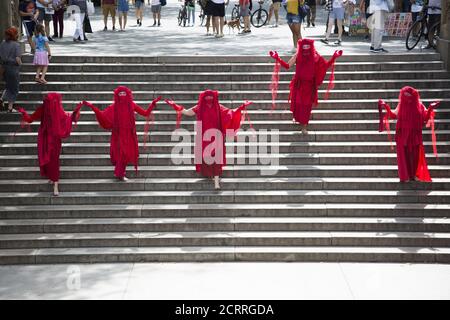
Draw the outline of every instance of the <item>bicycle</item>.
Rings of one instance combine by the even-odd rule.
[[[263,26],[267,23],[268,19],[268,13],[263,7],[265,0],[258,0],[259,8],[251,14],[251,23],[255,28],[259,28]]]
[[[231,15],[231,19],[232,21],[238,19],[239,19],[240,23],[240,27],[243,28],[244,28],[244,22],[243,18],[240,14],[240,7],[239,2],[237,3],[235,3],[234,7],[233,7]]]
[[[178,25],[181,26],[186,27],[187,19],[188,19],[187,14],[187,8],[183,3],[179,11],[178,18]]]
[[[436,47],[439,36],[438,32],[440,28],[440,23],[439,21],[430,26],[429,21],[428,9],[435,10],[440,10],[441,8],[437,7],[424,5],[421,12],[420,11],[419,17],[408,30],[406,40],[406,46],[407,50],[413,50],[417,45],[420,41],[423,36],[428,42],[429,47],[437,48]]]

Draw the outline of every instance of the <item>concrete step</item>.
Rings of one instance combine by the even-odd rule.
[[[238,231],[236,232],[170,232],[102,233],[77,233],[73,234],[61,233],[15,234],[0,234],[0,249],[69,248],[108,247],[162,247],[211,246],[334,246],[375,247],[379,246],[394,247],[450,247],[450,233],[392,232],[385,233],[373,232],[298,232],[294,231],[276,232],[267,232],[263,231],[253,232]]]
[[[62,81],[70,83],[74,81],[92,82],[99,81],[109,81],[114,78],[117,83],[129,81],[179,81],[180,77],[180,72],[168,72],[164,73],[158,72],[115,72],[113,69],[108,72],[91,72],[87,73],[71,72],[55,72],[51,69],[47,74],[46,79],[51,82],[58,81]],[[417,80],[438,79],[448,79],[450,74],[445,70],[434,70],[430,72],[429,70],[394,70],[389,72],[381,71],[335,71],[336,81],[355,80],[395,80],[397,81],[411,79]],[[215,81],[270,81],[273,72],[249,72],[245,73],[237,72],[186,72],[182,75],[191,81],[211,81],[212,78]],[[35,72],[21,72],[21,79],[24,81],[34,81],[35,76]],[[290,81],[294,75],[293,71],[280,73],[280,81]],[[329,71],[325,79],[329,78],[330,73]]]
[[[0,220],[0,234],[19,234],[40,233],[44,235],[48,233],[99,233],[106,232],[110,233],[123,232],[229,232],[243,231],[248,232],[266,231],[270,232],[279,231],[328,232],[377,232],[381,233],[404,232],[431,232],[446,233],[450,232],[449,219],[441,218],[383,218],[379,217],[367,218],[304,217],[254,217],[214,218],[207,217],[203,218],[141,218],[99,219],[52,219],[42,220],[38,219],[28,220]]]
[[[37,264],[70,263],[156,262],[189,262],[214,261],[218,262],[235,261],[245,261],[326,262],[382,262],[389,261],[393,262],[440,263],[450,263],[450,250],[445,247],[396,247],[313,247],[243,247],[239,246],[233,247],[226,246],[224,247],[156,247],[138,248],[134,247],[118,248],[111,247],[107,248],[87,248],[29,249],[10,249],[0,250],[0,264]]]
[[[399,94],[399,89],[378,89],[350,90],[333,90],[330,96],[333,99],[390,99],[397,99]],[[150,86],[147,91],[134,91],[133,96],[138,100],[142,100],[150,102],[155,98],[160,95],[166,98],[170,98],[176,101],[185,100],[196,100],[200,91],[208,88],[201,88],[197,91],[154,91]],[[259,91],[253,90],[251,91],[221,91],[219,99],[233,99],[238,104],[245,100],[270,100],[272,97],[271,91],[267,90]],[[59,91],[66,99],[81,101],[85,100],[92,101],[101,100],[112,101],[113,95],[112,91],[99,91],[95,92],[79,91]],[[421,90],[421,97],[428,99],[433,99],[450,98],[450,88],[448,89],[425,89]],[[50,91],[35,92],[37,91],[21,91],[18,99],[22,100],[27,99],[38,101],[42,100],[42,96]],[[278,93],[278,99],[287,101],[289,93],[284,87]],[[327,88],[319,90],[319,99],[323,99]],[[208,89],[217,89],[213,87]]]
[[[222,91],[226,91],[233,90],[238,91],[261,90],[269,90],[270,84],[270,76],[264,81],[196,81],[173,81],[169,82],[157,81],[152,82],[148,81],[121,81],[120,84],[128,87],[134,91],[144,91],[148,90],[157,91],[166,91],[171,90],[176,91],[180,89],[196,91],[199,88],[213,88]],[[344,90],[350,88],[357,90],[389,89],[400,90],[406,83],[420,90],[426,89],[431,87],[436,89],[439,88],[443,89],[450,88],[450,79],[435,79],[427,80],[423,79],[385,80],[376,79],[374,80],[337,80],[334,82],[336,90]],[[101,82],[92,82],[76,81],[66,82],[59,80],[60,81],[50,82],[44,88],[49,91],[66,91],[69,89],[75,91],[95,92],[109,90],[113,91],[117,87],[117,83],[112,83],[106,80]],[[32,81],[21,82],[21,90],[25,91],[42,90],[42,85]],[[279,88],[289,88],[290,81],[280,81]],[[324,81],[324,86],[328,86],[328,81]]]
[[[369,178],[365,177],[343,178],[226,178],[221,181],[222,190],[253,190],[256,185],[262,190],[377,190],[450,190],[450,178],[435,178],[432,183],[423,183],[419,182],[409,183],[399,183],[398,178]],[[119,183],[115,178],[109,179],[96,179],[92,180],[80,179],[65,179],[60,182],[60,192],[111,191],[135,190],[140,191],[211,191],[211,181],[203,178],[164,178],[152,179],[138,178],[127,181],[126,185]],[[45,179],[25,179],[21,180],[0,180],[0,192],[27,192],[32,193],[49,192],[52,188]]]
[[[257,131],[254,133],[259,140],[266,136],[268,141],[273,140],[277,135],[279,142],[296,142],[300,141],[321,142],[329,142],[333,141],[338,142],[342,141],[363,142],[384,142],[388,141],[388,135],[386,132],[380,133],[377,131],[342,131],[338,132],[334,131],[310,131],[307,135],[303,135],[300,130],[296,131],[280,131],[276,133],[271,131]],[[64,140],[68,143],[87,143],[91,142],[96,143],[109,142],[111,137],[111,133],[107,131],[87,132],[74,131],[68,139]],[[0,143],[10,144],[15,143],[36,143],[38,132],[31,132],[23,131],[21,132],[0,132]],[[174,136],[173,132],[162,131],[160,132],[150,132],[149,141],[156,142],[171,142]],[[436,132],[437,141],[450,141],[450,130],[440,130]],[[240,131],[237,135],[238,139],[250,139],[250,133],[246,131]],[[425,141],[431,141],[431,132],[429,128],[425,128],[423,135]],[[192,131],[183,133],[183,137],[189,137],[193,142],[197,133]],[[144,132],[137,132],[138,140],[144,142]]]
[[[378,98],[376,99],[357,99],[323,100],[319,100],[319,107],[313,109],[312,115],[325,114],[332,116],[336,116],[342,113],[343,115],[356,114],[360,113],[365,116],[369,114],[373,114],[377,108]],[[254,101],[248,111],[251,115],[256,114],[266,114],[270,111],[270,116],[275,118],[291,114],[289,110],[290,106],[286,100],[276,100],[276,109],[272,111],[272,100],[261,100],[259,99]],[[19,100],[15,103],[20,106],[29,111],[33,111],[37,106],[42,104],[42,99],[38,100]],[[157,117],[169,115],[173,115],[173,110],[168,108],[164,103],[160,103],[155,110],[154,113]],[[233,109],[239,106],[242,101],[234,101],[221,99],[221,104],[229,108]],[[96,100],[90,101],[103,110],[112,103],[112,97],[111,100]],[[79,103],[79,100],[69,100],[64,98],[64,108],[68,111],[74,109],[75,105]],[[443,112],[450,108],[450,99],[439,99],[442,103],[436,113]],[[198,99],[192,100],[178,100],[177,103],[189,108],[197,104]],[[17,119],[17,114],[4,113],[0,113],[0,119]],[[137,104],[145,107],[149,105],[150,100],[134,100]],[[394,99],[386,99],[394,108],[398,102],[398,96]],[[422,99],[422,102],[427,106],[436,99],[432,97],[428,99]],[[92,112],[85,108],[81,111],[84,116],[92,116]]]
[[[256,56],[241,55],[207,56],[196,55],[194,56],[107,56],[80,56],[62,55],[52,56],[52,63],[82,64],[91,63],[98,63],[102,64],[109,63],[135,63],[139,64],[146,63],[175,64],[198,63],[208,63],[212,64],[219,63],[238,63],[243,64],[267,62],[271,60],[267,53]],[[351,62],[362,61],[369,62],[426,61],[440,60],[440,54],[436,52],[419,52],[412,55],[399,54],[391,53],[381,56],[365,54],[360,54],[344,55],[339,58],[339,62]],[[32,63],[33,56],[24,54],[23,59],[25,63]],[[280,55],[284,59],[288,59],[292,56]],[[331,56],[324,55],[327,60]]]
[[[372,152],[381,153],[395,152],[395,145],[388,142],[340,142],[274,142],[270,141],[266,143],[265,142],[251,143],[247,140],[246,142],[226,142],[227,153],[246,154],[259,154],[261,159],[268,154],[276,152],[287,153],[353,153],[368,153]],[[194,155],[194,143],[180,142],[163,143],[151,142],[144,147],[143,143],[139,144],[140,153],[145,154],[186,154],[187,151]],[[109,154],[110,144],[106,142],[104,143],[63,143],[63,154],[91,154],[96,153],[105,154]],[[3,155],[31,155],[36,153],[36,143],[24,143],[22,144],[0,144],[0,148]],[[442,153],[450,153],[450,142],[437,141],[437,149]],[[424,142],[425,152],[432,153],[432,142]],[[180,148],[184,148],[187,150],[182,152]]]
[[[322,153],[318,154],[304,153],[280,153],[267,156],[268,161],[278,162],[281,165],[382,165],[396,165],[396,153],[379,153],[375,155],[370,153]],[[63,154],[60,156],[61,162],[61,166],[107,166],[111,165],[110,154]],[[195,156],[173,156],[169,154],[141,154],[139,158],[139,166],[151,165],[156,166],[167,166],[184,161],[188,163],[193,163]],[[37,155],[29,154],[31,155],[6,155],[0,156],[0,167],[29,167],[38,166]],[[439,153],[437,158],[432,154],[426,155],[428,165],[449,165],[450,153]],[[232,154],[227,156],[227,163],[231,163],[240,164],[241,162],[249,163],[248,158],[258,159],[257,155]]]
[[[4,206],[61,204],[68,205],[74,205],[81,202],[85,204],[140,204],[151,203],[155,204],[174,203],[183,203],[187,204],[204,203],[275,203],[279,202],[286,203],[320,203],[324,202],[329,203],[405,203],[418,202],[430,204],[445,204],[449,203],[450,192],[441,190],[419,190],[415,191],[407,190],[396,191],[370,190],[241,190],[231,191],[223,190],[219,192],[207,190],[209,191],[126,191],[66,192],[58,197],[52,197],[48,192],[42,193],[36,192],[22,193],[18,194],[11,192],[0,193],[0,201]],[[211,190],[213,186],[211,181]]]
[[[100,72],[159,72],[163,73],[170,72],[177,72],[181,73],[190,72],[238,72],[242,73],[251,72],[272,72],[274,65],[270,57],[265,62],[245,64],[241,63],[168,63],[164,64],[152,63],[87,63],[83,64],[63,63],[52,63],[51,68],[52,72],[77,72],[81,73]],[[414,61],[358,62],[350,61],[346,62],[338,61],[335,66],[335,71],[380,71],[403,70],[444,70],[444,65],[442,61],[435,60],[433,61]],[[35,71],[35,66],[31,63],[24,63],[21,68],[25,72],[30,72]]]
[[[137,204],[133,205],[127,204],[88,205],[84,204],[70,205],[62,205],[54,204],[50,205],[6,206],[1,206],[0,214],[2,219],[61,219],[136,218],[182,218],[205,217],[327,217],[387,217],[392,218],[405,217],[449,218],[450,204],[431,204],[414,202],[416,203],[395,203],[391,204],[385,203],[340,203],[336,204],[330,203],[273,203],[267,204],[225,203],[169,204]]]

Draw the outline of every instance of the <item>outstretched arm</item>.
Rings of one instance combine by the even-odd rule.
[[[397,119],[397,114],[393,112],[389,105],[381,99],[379,101],[379,109],[383,107],[384,107],[387,113],[387,114],[390,119]]]
[[[332,57],[327,63],[327,68],[329,68],[335,63],[336,59],[342,56],[343,52],[342,50],[336,50]]]
[[[153,111],[156,106],[157,102],[159,102],[162,98],[160,95],[158,98],[154,99],[150,105],[149,106],[147,110],[144,110],[143,108],[136,104],[134,104],[134,108],[135,112],[136,112],[142,116],[146,117],[150,116],[151,112]]]
[[[281,59],[276,51],[270,51],[269,54],[272,58],[280,63],[284,68],[288,70],[289,68],[295,64],[296,54],[289,60],[289,63],[288,63]]]
[[[194,116],[195,114],[194,110],[196,107],[195,105],[194,107],[189,109],[185,109],[185,107],[181,105],[176,104],[173,100],[165,99],[164,101],[169,105],[178,113],[182,113],[183,115],[190,116]]]
[[[436,101],[432,103],[431,103],[426,111],[425,120],[425,122],[428,122],[433,115],[434,118],[434,109],[436,108],[440,105],[440,101]]]
[[[86,101],[81,102],[83,105],[87,106],[93,110],[96,116],[96,118],[100,126],[105,129],[111,129],[113,125],[112,106],[110,106],[106,109],[102,111],[98,108],[92,104]]]
[[[18,108],[18,113],[19,111],[22,115],[22,120],[20,121],[27,123],[31,123],[37,120],[40,120],[42,116],[43,111],[43,107],[41,106],[40,106],[30,115],[22,108]]]

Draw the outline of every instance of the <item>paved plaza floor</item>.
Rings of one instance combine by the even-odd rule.
[[[103,264],[81,265],[0,266],[0,299],[195,299],[287,299],[450,299],[450,265],[426,264],[335,263],[153,263],[149,264]]]
[[[98,8],[96,14],[90,18],[94,34],[88,35],[89,41],[85,43],[74,43],[72,39],[74,23],[66,18],[65,37],[52,44],[53,55],[130,55],[134,56],[187,55],[218,55],[222,56],[257,55],[267,55],[269,50],[277,50],[283,54],[288,54],[293,47],[291,33],[285,19],[286,13],[284,9],[280,10],[280,25],[277,29],[266,26],[259,28],[253,28],[251,34],[245,35],[238,35],[237,31],[230,31],[226,25],[224,30],[225,38],[219,39],[206,35],[206,28],[199,26],[198,16],[200,7],[196,6],[196,27],[180,27],[177,23],[177,18],[180,2],[170,1],[162,11],[161,27],[152,27],[153,22],[149,5],[145,10],[145,17],[141,28],[136,25],[135,11],[132,6],[129,15],[127,32],[111,31],[111,20],[108,20],[109,31],[103,31],[104,24]],[[360,37],[345,37],[341,47],[346,55],[357,54],[369,54],[370,42]],[[307,28],[303,24],[302,31],[303,36],[319,40],[325,33],[326,12],[318,6],[318,16],[315,28]],[[404,39],[398,38],[391,38],[385,41],[384,47],[392,53],[406,53]],[[316,46],[321,54],[328,55],[333,53],[338,47],[325,45],[317,41]],[[227,12],[228,20],[235,2],[230,1]],[[419,52],[420,48],[409,53]],[[119,25],[116,21],[116,29],[119,29]]]

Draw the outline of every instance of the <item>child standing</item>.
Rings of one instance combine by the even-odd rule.
[[[47,84],[45,77],[48,69],[49,61],[51,58],[51,54],[48,37],[46,35],[44,25],[40,24],[36,26],[35,35],[33,38],[33,46],[35,51],[33,64],[37,67],[35,82],[43,84]]]

